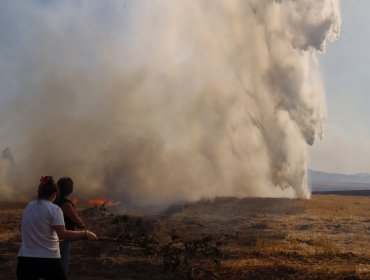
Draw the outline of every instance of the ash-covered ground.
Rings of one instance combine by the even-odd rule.
[[[370,197],[332,196],[314,195],[310,200],[273,198],[217,198],[213,200],[206,200],[191,204],[174,206],[159,215],[155,215],[103,207],[85,208],[81,205],[79,210],[89,229],[95,231],[102,238],[98,241],[77,241],[72,244],[69,279],[249,279],[370,279]],[[1,279],[15,279],[17,255],[20,243],[19,224],[25,203],[0,203],[0,271]]]

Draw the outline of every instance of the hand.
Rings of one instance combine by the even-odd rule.
[[[98,238],[96,234],[95,233],[88,230],[86,230],[86,238],[89,240],[98,240]]]

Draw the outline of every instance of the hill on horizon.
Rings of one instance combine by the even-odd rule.
[[[370,190],[370,174],[366,173],[349,174],[333,173],[319,171],[308,169],[308,177],[309,185],[313,192],[322,191],[337,191],[360,190]]]

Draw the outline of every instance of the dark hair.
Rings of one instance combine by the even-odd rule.
[[[50,198],[53,194],[58,192],[58,189],[54,181],[52,176],[42,176],[40,180],[40,183],[38,189],[38,199],[46,199]]]
[[[64,197],[67,195],[71,194],[73,191],[73,182],[71,178],[69,177],[63,177],[59,179],[57,183],[59,190],[59,195],[60,197]]]

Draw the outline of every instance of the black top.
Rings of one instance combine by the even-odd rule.
[[[71,219],[64,214],[64,216],[65,226],[66,230],[73,230],[75,229],[75,225]],[[63,207],[61,206],[66,203],[70,203],[72,206],[75,211],[75,209],[73,203],[68,199],[64,197],[60,198],[55,202],[59,207]]]

